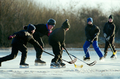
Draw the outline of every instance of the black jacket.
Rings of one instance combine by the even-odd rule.
[[[86,34],[87,41],[93,41],[91,40],[95,41],[93,40],[98,40],[98,36],[100,32],[100,30],[98,26],[94,25],[90,25],[87,24],[86,28],[85,26],[85,36]]]
[[[56,29],[50,34],[49,39],[49,44],[52,45],[55,43],[58,43],[60,46],[65,47],[65,39],[66,33],[65,29],[61,27],[62,28],[58,28]]]
[[[27,43],[28,42],[32,44],[32,45],[37,47],[40,48],[40,45],[33,37],[29,32],[25,30],[21,30],[21,31],[15,33],[12,35],[17,35],[15,36],[17,37],[13,38],[12,43],[12,45],[19,45],[23,44],[26,45]]]
[[[37,27],[36,28],[36,31],[35,32],[39,32],[40,36],[41,37],[45,35],[49,36],[48,35],[49,31],[47,28],[46,24],[38,24],[33,26]],[[25,26],[24,28],[26,31],[27,27],[27,26]],[[34,33],[34,34],[35,34],[36,33]]]
[[[114,23],[112,22],[113,23],[108,22],[106,23],[105,24],[103,29],[103,33],[106,33],[108,38],[108,36],[113,37],[115,36],[115,31],[116,27]]]

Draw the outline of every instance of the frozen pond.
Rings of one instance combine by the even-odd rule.
[[[29,64],[29,68],[23,69],[19,68],[19,64],[21,57],[21,53],[19,52],[18,56],[14,59],[10,61],[4,62],[2,63],[2,67],[0,69],[0,79],[120,79],[120,53],[119,49],[117,49],[118,51],[117,55],[117,59],[113,60],[110,59],[111,54],[112,55],[111,51],[108,52],[108,55],[104,61],[99,61],[99,58],[95,51],[92,50],[94,49],[90,49],[90,53],[91,59],[89,62],[86,63],[90,63],[95,60],[97,61],[97,62],[95,66],[89,66],[78,60],[77,61],[75,64],[79,66],[79,65],[83,65],[83,68],[75,68],[73,64],[70,64],[66,63],[66,68],[54,69],[50,69],[50,64],[51,60],[53,57],[43,52],[42,59],[47,62],[45,63],[48,65],[44,66],[35,66],[34,63],[35,57],[36,55],[34,50],[30,49],[28,49],[28,54],[26,62],[27,63]],[[84,51],[81,49],[68,49],[69,53],[70,53],[76,56],[82,60],[84,55]],[[5,56],[11,53],[11,49],[3,50],[2,48],[0,51],[0,57]],[[63,59],[70,61],[70,59],[66,53],[67,52],[63,52]],[[52,50],[50,49],[46,49],[44,50],[52,54]],[[103,53],[103,50],[102,51]]]

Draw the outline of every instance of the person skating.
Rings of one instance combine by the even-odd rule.
[[[43,52],[42,47],[33,37],[33,33],[34,35],[35,29],[36,29],[34,25],[30,24],[29,23],[27,30],[22,30],[18,32],[17,32],[7,38],[10,40],[13,39],[11,45],[12,45],[12,49],[11,54],[4,57],[1,57],[0,60],[0,65],[1,67],[1,63],[5,61],[11,60],[15,58],[16,58],[16,57],[18,53],[18,51],[21,51],[22,55],[21,53],[21,59],[20,64],[21,68],[22,66],[25,67],[27,66],[28,68],[29,64],[25,63],[27,56],[27,47],[26,46],[28,41],[30,43],[38,49],[41,49],[40,51],[42,52],[42,50]]]
[[[103,58],[103,55],[100,49],[99,50],[98,42],[98,38],[100,31],[99,27],[93,24],[93,19],[91,17],[87,19],[87,26],[85,28],[85,32],[86,38],[87,38],[85,43],[84,43],[83,47],[85,54],[84,58],[82,59],[85,60],[90,60],[90,57],[88,48],[89,48],[91,44],[93,45],[94,49],[98,55],[100,60],[104,59]]]
[[[44,45],[44,44],[42,40],[42,37],[46,35],[47,36],[49,36],[52,31],[52,30],[55,26],[56,22],[55,20],[51,18],[51,20],[50,18],[47,22],[47,24],[40,24],[34,25],[36,28],[36,30],[34,34],[33,35],[34,38],[37,42],[38,40],[38,42],[42,47],[43,49]],[[35,45],[34,47],[36,51],[36,56],[35,63],[36,67],[38,65],[46,65],[46,62],[41,59],[42,53],[41,49],[37,49],[37,48]],[[24,28],[25,29],[27,29],[26,25]]]
[[[54,57],[51,61],[50,67],[53,68],[65,67],[66,66],[65,63],[62,62],[62,57],[63,49],[65,46],[65,40],[66,32],[69,30],[70,26],[68,19],[62,24],[63,25],[59,28],[57,28],[50,34],[49,39],[49,43],[52,47],[53,52],[55,56]]]
[[[116,57],[116,54],[117,52],[114,45],[115,33],[116,26],[115,25],[113,21],[114,19],[113,15],[110,15],[109,17],[109,21],[106,23],[105,24],[103,30],[104,35],[105,39],[105,46],[104,53],[104,57],[106,57],[108,52],[107,53],[108,49],[108,46],[112,47],[110,48],[114,51],[112,51],[113,53],[111,57],[112,58]],[[110,45],[111,45],[112,46],[110,46]]]

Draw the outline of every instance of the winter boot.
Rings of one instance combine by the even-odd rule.
[[[113,55],[109,58],[116,59],[117,57],[117,55],[111,54]]]
[[[104,58],[106,58],[107,54],[108,53],[104,53]]]
[[[38,66],[45,66],[46,64],[46,62],[41,60],[42,59],[36,59],[35,61],[35,65]]]
[[[100,59],[99,60],[103,61],[104,59],[104,57],[100,57]]]
[[[90,61],[90,57],[83,57],[83,60],[86,61]]]
[[[51,68],[60,68],[60,64],[57,62],[58,63],[54,62],[51,62],[50,67]]]
[[[58,61],[58,63],[59,63],[61,68],[65,68],[66,66],[66,64],[61,61]]]
[[[117,57],[116,53],[118,52],[116,51],[114,52],[113,52],[112,56],[110,58],[116,59]]]
[[[25,63],[20,63],[20,68],[29,68],[29,64]]]

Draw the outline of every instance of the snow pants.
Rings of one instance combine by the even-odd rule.
[[[40,32],[35,32],[33,35],[34,39],[37,41],[38,41],[39,44],[43,47],[44,47],[44,44],[41,37],[39,36],[41,36]],[[36,51],[36,58],[40,59],[42,55],[43,52],[40,50],[43,50],[39,48],[38,50],[38,47],[34,47],[34,48]]]
[[[105,40],[105,46],[104,53],[107,53],[109,45],[109,43],[110,43],[114,52],[117,50],[115,50],[114,41],[114,37],[111,37],[109,41],[109,42]]]
[[[49,43],[52,47],[53,52],[55,56],[54,57],[51,62],[55,62],[62,61],[62,54],[63,52],[61,44],[59,42],[51,41]]]
[[[12,45],[12,50],[11,54],[4,57],[0,58],[0,62],[2,62],[14,59],[14,57],[15,59],[18,53],[18,50],[22,52],[21,59],[20,63],[25,63],[27,56],[27,47],[23,44],[19,44],[21,45]]]
[[[95,50],[99,57],[103,57],[103,55],[100,49],[99,50],[98,41],[93,41],[92,45],[93,45],[94,50]],[[91,45],[89,41],[86,41],[84,45],[83,46],[84,51],[87,58],[90,57],[88,47],[89,49],[90,44]]]

